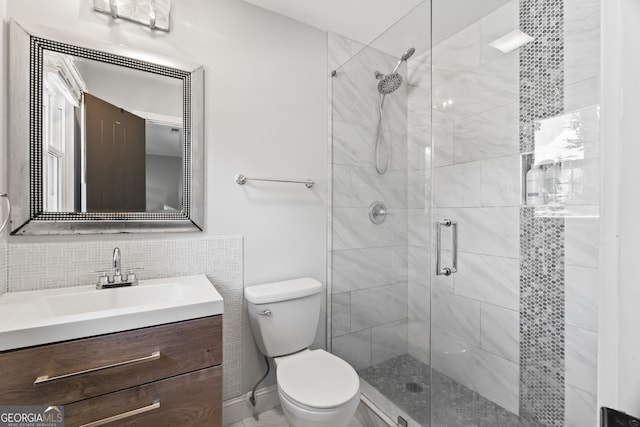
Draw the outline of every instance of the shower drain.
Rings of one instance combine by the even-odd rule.
[[[423,392],[423,387],[419,384],[415,382],[409,382],[406,384],[406,388],[409,392],[414,393],[418,393]]]

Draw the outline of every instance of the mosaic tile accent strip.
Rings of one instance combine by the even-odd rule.
[[[228,399],[242,395],[242,316],[243,294],[243,242],[240,236],[191,239],[107,241],[50,243],[11,243],[7,245],[8,290],[11,292],[71,286],[83,286],[95,283],[96,277],[90,271],[109,267],[114,246],[121,248],[123,270],[135,267],[145,268],[139,274],[140,279],[148,279],[197,274],[206,274],[224,299],[223,344],[223,398]]]
[[[521,208],[521,312],[520,327],[521,345],[520,412],[530,416],[549,426],[563,426],[565,410],[565,362],[564,358],[565,338],[564,243],[564,219],[535,217],[535,208]]]
[[[520,30],[536,39],[520,49],[520,150],[523,153],[534,151],[534,121],[557,115],[563,112],[564,104],[564,11],[563,0],[520,0]]]
[[[564,426],[565,402],[564,328],[565,323],[564,302],[564,218],[536,218],[534,208],[522,207],[520,214],[520,396],[520,415],[533,419],[547,426]],[[538,120],[561,114],[564,107],[564,0],[520,0],[520,29],[536,40],[520,49],[520,151],[524,154],[535,150],[535,124]]]
[[[549,426],[564,426],[565,371],[564,350],[565,346],[564,239],[564,218],[545,218],[535,217],[535,208],[521,208],[521,319],[520,323],[521,349],[520,410],[522,414],[527,414]]]

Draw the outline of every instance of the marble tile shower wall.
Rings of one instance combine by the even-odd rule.
[[[597,372],[598,264],[599,250],[599,217],[565,218],[565,426],[576,427],[596,424],[597,416],[596,384]],[[564,0],[564,26],[565,56],[564,60],[565,96],[565,114],[579,112],[588,122],[593,138],[589,138],[584,125],[581,138],[585,148],[585,161],[592,166],[598,183],[599,153],[599,134],[600,4],[599,0]],[[589,189],[593,196],[592,200],[599,201],[599,190],[597,185]]]
[[[329,34],[329,67],[338,71],[332,79],[332,189],[331,210],[332,232],[331,265],[332,299],[331,327],[333,352],[342,357],[358,370],[407,352],[407,295],[408,291],[407,216],[407,89],[406,84],[386,98],[384,106],[388,140],[391,146],[391,163],[388,171],[383,176],[375,171],[374,152],[379,123],[377,82],[373,71],[390,72],[398,59],[392,56],[337,35]],[[368,219],[368,206],[375,201],[383,201],[391,214],[383,224],[375,225]],[[406,75],[406,66],[402,65],[401,72]]]
[[[514,0],[477,21],[410,62],[408,166],[409,248],[409,300],[422,291],[427,299],[429,279],[432,287],[431,340],[433,367],[514,413],[519,411],[520,296],[519,291],[519,208],[521,204],[519,138],[519,56],[517,50],[504,55],[487,44],[518,26],[519,2]],[[565,408],[567,426],[587,425],[594,422],[596,406],[595,390],[597,331],[597,299],[598,217],[565,219],[566,329],[565,365],[566,369]],[[565,0],[565,89],[565,112],[580,111],[583,118],[592,117],[597,122],[598,86],[599,4],[597,0]],[[425,271],[419,266],[429,262],[429,240],[428,207],[423,203],[430,198],[430,183],[433,187],[434,219],[449,218],[459,221],[459,272],[451,277],[424,277]],[[412,318],[427,317],[422,327],[428,326],[428,311],[413,309],[409,303],[409,352],[427,363],[429,353],[414,347],[421,335],[411,333]],[[589,151],[596,168],[599,154],[597,139],[580,141],[591,145]],[[445,261],[449,255],[449,241],[446,232],[443,239]],[[433,136],[432,152],[425,136]],[[433,76],[428,75],[431,60]]]
[[[9,292],[93,284],[97,279],[89,271],[100,269],[109,269],[114,246],[121,248],[123,270],[135,267],[145,268],[138,273],[140,278],[148,279],[197,274],[206,274],[225,300],[223,331],[224,354],[223,381],[224,399],[236,397],[242,393],[242,334],[243,274],[243,246],[242,237],[231,236],[193,239],[106,241],[51,243],[6,243],[6,264]]]
[[[408,297],[409,301],[408,312],[408,327],[409,355],[430,366],[430,311],[431,297],[429,275],[431,263],[431,186],[432,132],[430,108],[431,102],[430,86],[431,82],[431,52],[427,51],[416,55],[408,64],[408,173]]]

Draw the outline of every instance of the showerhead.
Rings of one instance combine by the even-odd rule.
[[[412,47],[403,53],[398,62],[394,68],[391,73],[385,75],[377,71],[374,74],[376,78],[380,80],[378,84],[378,90],[380,94],[386,95],[391,93],[399,89],[402,84],[403,80],[402,76],[397,72],[398,69],[403,62],[408,60],[415,52],[415,48]]]
[[[394,92],[399,89],[402,84],[403,80],[402,76],[398,72],[393,72],[393,73],[382,76],[377,86],[379,93],[383,95],[387,95]]]
[[[415,52],[415,48],[411,47],[413,48],[409,48],[408,50],[404,52],[400,59],[402,60],[400,61],[407,61]]]
[[[392,74],[396,72],[402,63],[403,62],[407,61],[415,52],[415,48],[412,47],[403,53],[396,65],[390,74]]]

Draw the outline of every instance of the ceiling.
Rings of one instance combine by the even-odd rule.
[[[308,24],[317,28],[345,36],[363,43],[368,44],[412,9],[423,1],[421,0],[244,0],[250,3]]]
[[[426,50],[431,46],[431,35],[435,45],[510,0],[433,0],[433,8],[429,0],[244,0],[260,7],[305,23],[325,31],[336,33],[392,54],[398,56],[411,45],[419,52]],[[435,16],[431,29],[431,12]]]

